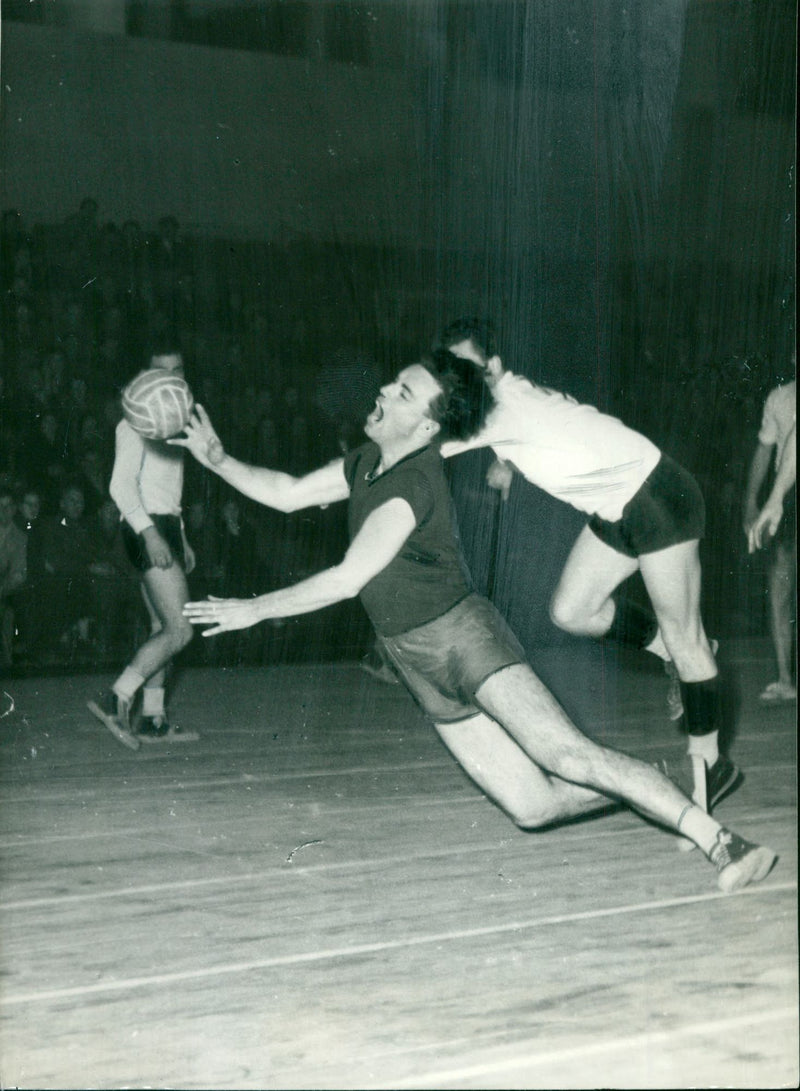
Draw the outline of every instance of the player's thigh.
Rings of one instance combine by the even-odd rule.
[[[549,780],[544,773],[498,723],[483,712],[453,723],[436,723],[435,727],[443,742],[471,778],[492,798],[511,809],[519,805],[521,799],[549,791]]]
[[[152,567],[143,574],[142,581],[146,601],[157,617],[163,624],[180,625],[184,623],[183,608],[189,598],[187,582],[182,568],[174,562],[168,569]]]
[[[594,615],[605,603],[616,588],[637,570],[638,560],[617,551],[602,541],[587,525],[583,529],[574,543],[561,574],[551,605],[555,615],[560,612]]]
[[[600,749],[574,725],[556,698],[528,664],[519,663],[496,672],[485,681],[476,692],[475,701],[490,717],[498,722],[539,768],[575,782],[588,783],[589,771],[600,755]]]

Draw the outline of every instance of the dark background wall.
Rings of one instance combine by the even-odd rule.
[[[712,501],[713,540],[706,546],[707,609],[717,630],[763,625],[760,573],[742,555],[737,504],[763,398],[773,384],[793,374],[794,298],[795,5],[787,0],[647,0],[625,7],[611,0],[428,0],[378,3],[172,0],[7,0],[3,7],[2,206],[19,208],[30,222],[57,223],[87,194],[99,200],[101,220],[139,219],[146,227],[166,212],[177,216],[184,231],[247,255],[253,288],[268,297],[283,329],[268,332],[276,358],[309,382],[326,352],[339,344],[373,348],[385,371],[429,342],[441,323],[464,311],[490,312],[499,324],[507,364],[625,417],[698,472]],[[493,591],[530,647],[558,644],[544,607],[579,518],[530,489],[517,488],[501,513],[482,487],[485,458],[463,459],[453,474],[466,546],[479,580]],[[304,330],[305,356],[293,359],[297,327]]]

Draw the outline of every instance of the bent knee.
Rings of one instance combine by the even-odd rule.
[[[530,830],[548,826],[559,818],[558,809],[545,798],[523,798],[506,800],[504,804],[505,811],[516,825],[523,830]]]
[[[183,618],[175,620],[171,625],[166,626],[165,632],[175,652],[178,652],[188,645],[194,636],[194,629],[191,623]]]

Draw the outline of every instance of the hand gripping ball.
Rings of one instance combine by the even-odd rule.
[[[193,410],[194,401],[190,388],[183,378],[166,369],[150,369],[140,373],[124,389],[122,395],[122,408],[125,418],[134,430],[146,439],[164,440],[179,434],[185,427]]]

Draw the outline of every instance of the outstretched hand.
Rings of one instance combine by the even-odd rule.
[[[201,405],[197,404],[190,419],[184,429],[183,436],[176,437],[168,440],[168,444],[186,448],[202,465],[212,470],[216,469],[225,457],[225,450],[205,410]]]
[[[186,603],[183,608],[183,615],[194,625],[212,625],[201,634],[207,637],[224,632],[248,628],[262,620],[258,610],[258,602],[257,598],[243,599],[225,599],[209,596],[208,600]]]

